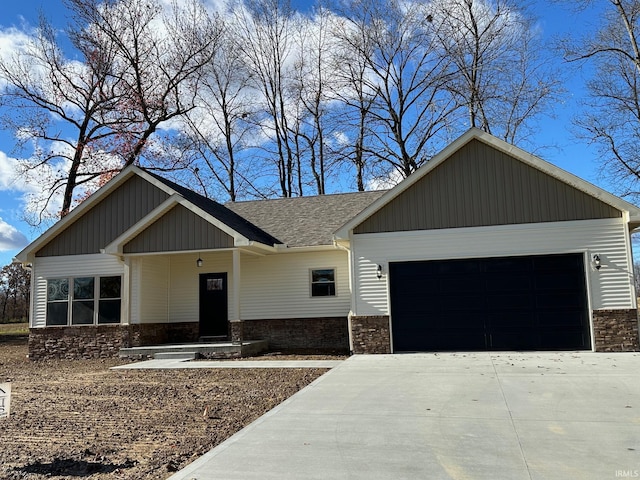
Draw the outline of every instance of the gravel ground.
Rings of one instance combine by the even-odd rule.
[[[166,478],[215,446],[323,374],[325,369],[228,369],[145,371],[132,370],[113,371],[108,368],[125,362],[117,359],[71,361],[67,360],[34,362],[27,359],[26,337],[0,341],[0,383],[12,382],[11,417],[0,421],[0,479],[124,479],[137,480]],[[270,359],[302,358],[298,356],[271,355]],[[313,356],[312,358],[342,358]]]

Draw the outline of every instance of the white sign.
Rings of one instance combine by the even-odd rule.
[[[0,419],[8,417],[10,413],[11,387],[11,383],[0,383]]]

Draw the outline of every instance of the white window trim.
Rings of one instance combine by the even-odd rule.
[[[45,314],[45,327],[78,327],[108,325],[121,325],[123,316],[122,310],[123,304],[123,274],[106,274],[102,275],[52,276],[46,278],[47,286],[47,290]],[[116,323],[98,323],[100,295],[100,279],[110,277],[120,277],[120,297],[106,298],[101,300],[120,300],[120,321]],[[66,301],[58,300],[50,303],[61,303],[66,302],[68,306],[66,323],[63,325],[54,325],[48,323],[48,306],[49,302],[48,295],[48,284],[50,280],[58,280],[65,279],[69,282],[69,293]],[[90,300],[94,301],[93,322],[84,324],[73,324],[73,301],[88,301]],[[74,299],[74,282],[76,278],[94,278],[94,292],[93,299]]]
[[[338,271],[337,267],[319,267],[315,268],[309,268],[309,298],[334,298],[338,297]],[[333,282],[334,286],[334,295],[321,295],[313,296],[313,272],[319,270],[333,270],[334,280]]]

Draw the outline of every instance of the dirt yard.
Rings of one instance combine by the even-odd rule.
[[[194,460],[293,394],[325,372],[321,369],[243,369],[143,371],[132,370],[113,371],[108,368],[125,362],[117,359],[100,360],[32,362],[27,359],[26,337],[0,337],[0,383],[12,382],[11,418],[0,420],[0,479],[69,479],[76,478],[101,479],[164,479]]]

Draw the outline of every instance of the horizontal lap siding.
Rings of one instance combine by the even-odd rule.
[[[203,266],[199,268],[195,265],[199,253],[170,255],[169,317],[168,322],[199,322],[199,274],[228,272],[229,312],[229,319],[234,318],[233,305],[233,275],[232,252],[226,251],[217,253],[201,253],[200,257],[203,261]]]
[[[58,257],[37,258],[34,265],[33,280],[33,293],[34,297],[31,327],[46,327],[47,279],[51,278],[70,277],[124,275],[124,265],[114,256],[99,254],[93,255],[78,255]]]
[[[540,255],[556,253],[588,252],[590,256],[596,253],[601,255],[603,265],[601,271],[593,271],[588,267],[591,309],[634,308],[631,267],[627,254],[625,226],[621,218],[583,221],[440,230],[354,235],[352,246],[355,265],[356,313],[360,315],[388,315],[387,274],[388,262],[464,258],[501,257],[513,255]],[[385,265],[385,275],[379,281],[376,276],[376,264]]]
[[[166,256],[149,256],[140,258],[141,280],[140,289],[140,323],[165,323],[169,321],[168,317],[169,309],[169,285],[170,259]]]
[[[347,252],[341,251],[284,254],[259,257],[242,256],[242,277],[241,318],[245,320],[258,319],[279,319],[325,317],[346,317],[350,309],[350,295]],[[337,281],[336,290],[337,295],[333,297],[310,297],[310,269],[336,268]]]

